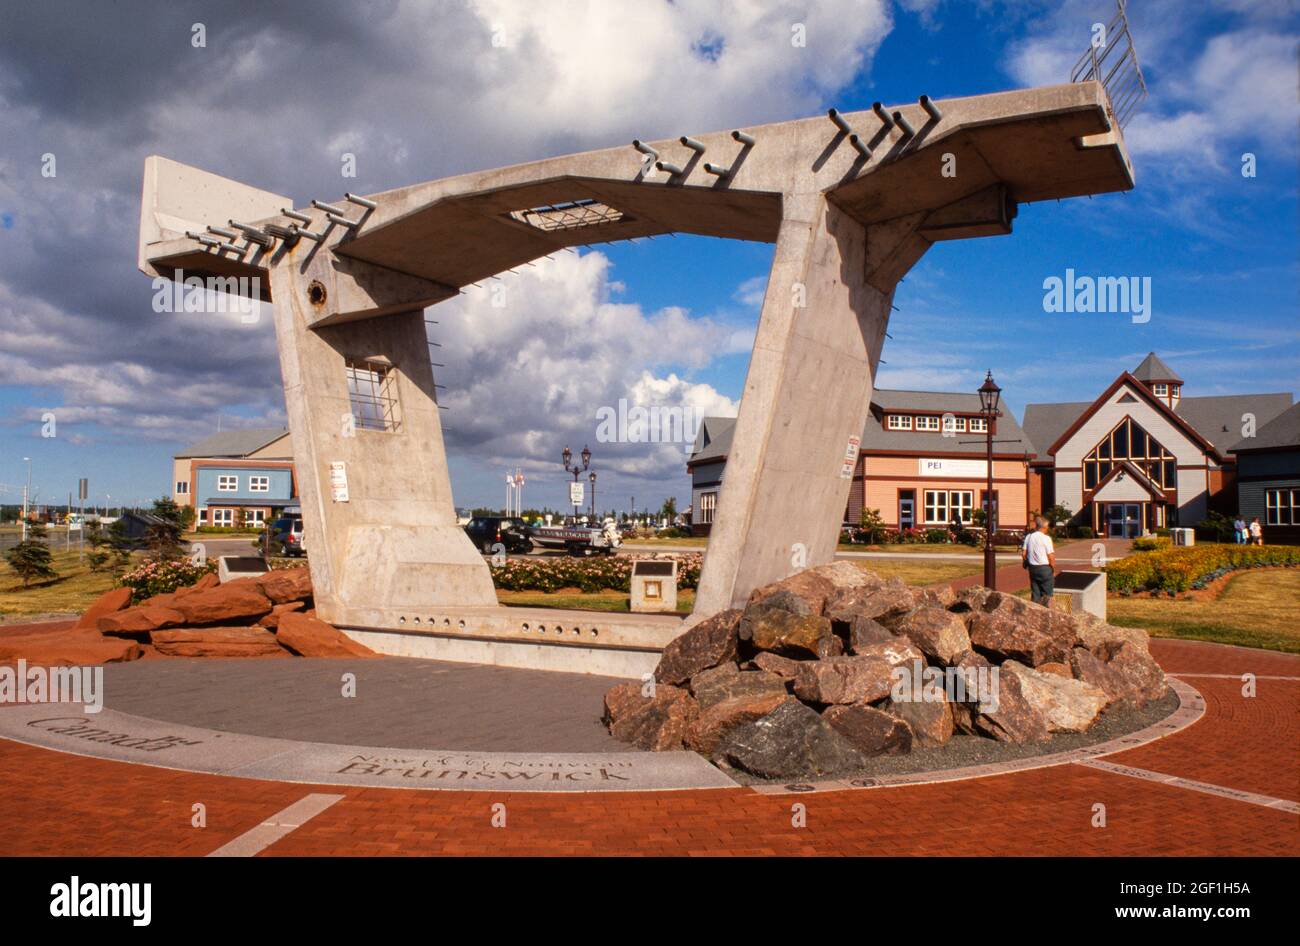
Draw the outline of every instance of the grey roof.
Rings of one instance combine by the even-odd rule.
[[[246,457],[287,434],[288,430],[281,428],[258,428],[256,429],[241,429],[219,432],[206,438],[175,455],[178,458],[199,458],[206,457],[239,458]]]
[[[1300,447],[1300,404],[1296,404],[1256,428],[1256,437],[1240,439],[1232,448],[1233,452],[1269,449],[1294,449]]]
[[[1145,382],[1170,382],[1183,383],[1181,378],[1152,351],[1146,357],[1132,373],[1138,380]]]
[[[700,463],[724,458],[730,448],[736,419],[731,417],[704,417],[693,446],[689,462]]]
[[[981,412],[978,394],[884,390],[878,389],[873,394],[871,410],[863,430],[861,448],[865,450],[892,450],[923,453],[968,453],[982,456],[987,446],[979,434],[961,434],[945,438],[942,432],[886,431],[881,424],[885,410],[940,414],[947,412],[972,414]],[[730,449],[735,418],[705,417],[690,458],[692,464],[724,458]],[[996,441],[993,452],[999,455],[1035,453],[1031,440],[1021,428],[1010,410],[1004,410],[997,424]]]
[[[1244,414],[1254,414],[1258,425],[1264,425],[1291,407],[1292,397],[1289,393],[1229,395],[1180,398],[1173,412],[1223,453],[1230,452],[1239,436]],[[1030,404],[1025,407],[1024,428],[1031,442],[1037,445],[1039,454],[1044,457],[1059,438],[1094,402],[1070,402],[1051,404]]]
[[[262,506],[279,507],[297,503],[298,499],[290,498],[274,498],[246,496],[226,496],[209,497],[204,503],[205,506]]]

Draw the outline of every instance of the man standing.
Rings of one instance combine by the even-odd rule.
[[[1253,517],[1249,526],[1250,545],[1263,546],[1262,529],[1258,517]]]
[[[1029,572],[1031,588],[1031,597],[1034,602],[1049,606],[1054,593],[1054,579],[1055,559],[1053,542],[1048,532],[1048,520],[1039,515],[1035,520],[1035,531],[1026,535],[1022,547],[1022,559]]]
[[[1233,523],[1235,534],[1235,540],[1236,544],[1247,544],[1247,525],[1243,517],[1239,514]]]

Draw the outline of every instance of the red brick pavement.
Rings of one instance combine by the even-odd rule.
[[[1300,822],[1287,812],[1072,764],[967,781],[871,790],[766,797],[744,789],[647,793],[568,794],[404,791],[393,789],[329,788],[345,799],[268,848],[267,855],[592,854],[1132,855],[1300,855]],[[90,759],[0,740],[0,835],[6,855],[206,855],[319,787],[204,775]],[[1256,698],[1242,699],[1238,679],[1188,676],[1207,701],[1202,721],[1157,743],[1108,757],[1110,761],[1295,801],[1300,757],[1300,682],[1260,680]],[[1300,657],[1209,644],[1157,640],[1151,649],[1170,673],[1300,676]],[[491,827],[492,804],[506,804],[506,828]],[[1106,805],[1107,828],[1092,828],[1093,805]],[[195,802],[206,806],[207,828],[191,827]],[[807,827],[790,825],[796,803],[807,806]]]

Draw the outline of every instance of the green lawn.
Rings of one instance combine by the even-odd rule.
[[[24,588],[21,578],[0,558],[0,615],[7,617],[53,613],[72,613],[82,611],[98,597],[113,588],[114,575],[106,569],[93,573],[88,566],[78,561],[77,551],[65,552],[52,547],[53,566],[58,574],[58,578],[45,582],[35,582]]]
[[[1140,594],[1127,597],[1111,594],[1107,600],[1108,620],[1113,624],[1145,629],[1154,637],[1201,640],[1300,654],[1300,569],[1271,569],[1243,572],[1230,579],[1218,599],[1177,599]]]

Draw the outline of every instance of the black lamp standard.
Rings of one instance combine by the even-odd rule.
[[[586,445],[580,455],[581,461],[581,467],[573,462],[574,458],[572,452],[566,445],[562,453],[562,458],[565,470],[573,473],[575,485],[579,482],[581,474],[588,470],[591,457],[591,452]],[[578,503],[574,500],[574,521],[578,519],[579,508]]]
[[[986,462],[987,483],[985,497],[984,585],[992,590],[996,588],[996,566],[993,539],[993,535],[996,527],[993,485],[993,423],[998,411],[1001,390],[994,381],[990,370],[978,391],[985,422]]]
[[[595,471],[591,471],[589,475],[589,481],[591,485],[591,517],[594,524],[596,517],[596,487],[597,475]]]

